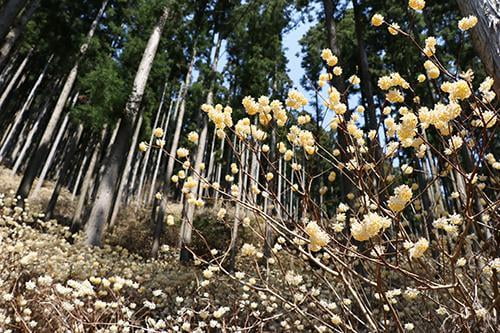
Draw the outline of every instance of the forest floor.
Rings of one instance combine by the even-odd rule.
[[[179,331],[179,325],[195,325],[206,319],[205,313],[215,313],[211,324],[219,328],[225,327],[224,320],[217,313],[223,314],[233,308],[227,316],[233,320],[239,316],[245,322],[253,318],[255,309],[249,307],[243,317],[241,306],[260,301],[260,295],[247,290],[247,299],[241,299],[241,283],[220,272],[220,267],[211,262],[213,257],[220,257],[226,248],[230,229],[215,217],[217,209],[213,207],[199,210],[194,222],[204,235],[199,237],[198,230],[193,236],[193,247],[200,252],[192,265],[179,264],[179,252],[176,245],[180,218],[180,204],[169,205],[169,213],[175,216],[176,225],[167,227],[157,259],[150,259],[151,230],[148,225],[149,209],[125,206],[118,221],[119,227],[107,234],[105,245],[100,248],[92,248],[84,245],[82,233],[72,235],[67,224],[60,222],[71,218],[74,207],[70,193],[66,188],[62,191],[56,214],[59,218],[46,221],[38,213],[49,200],[54,184],[47,180],[36,199],[30,200],[29,211],[14,206],[15,189],[21,179],[7,168],[0,168],[0,266],[7,269],[0,271],[0,310],[3,306],[10,313],[30,312],[20,322],[9,324],[15,331],[28,332],[32,330],[21,328],[35,325],[39,332],[57,332],[63,328],[73,332],[92,332],[111,325],[132,328],[131,332],[140,327],[149,327],[152,332]],[[244,271],[256,271],[255,261],[251,258],[239,258],[237,269]],[[22,303],[9,302],[12,294],[13,298],[30,300]],[[267,306],[259,304],[259,310],[265,313]],[[284,282],[276,278],[277,288]],[[249,236],[242,232],[242,240]],[[274,275],[275,270],[269,270],[269,274]],[[101,332],[117,332],[110,329]]]
[[[12,170],[0,165],[0,193],[7,195],[14,195],[21,180],[22,176],[18,174],[13,174]],[[71,219],[76,205],[76,199],[71,201],[71,192],[64,188],[61,191],[57,204],[55,214],[56,218]],[[46,207],[54,189],[55,183],[51,181],[45,181],[39,193],[36,198],[30,198],[29,200],[31,211],[43,212],[43,208]],[[33,185],[36,186],[38,178]]]
[[[132,202],[121,207],[117,220],[116,227],[106,233],[104,241],[107,245],[124,247],[132,253],[137,254],[145,258],[149,258],[152,242],[151,207]],[[229,244],[231,236],[231,228],[216,218],[217,207],[210,207],[197,210],[194,219],[195,231],[193,235],[192,250],[201,257],[210,256],[210,250],[216,248],[220,250],[226,249]],[[70,226],[78,199],[76,195],[73,199],[71,192],[66,188],[62,188],[55,210],[53,220],[62,226]],[[161,243],[166,245],[176,250],[180,228],[182,211],[182,205],[177,202],[170,202],[167,207],[167,215],[174,215],[175,225],[169,226],[165,223]],[[44,213],[55,185],[54,181],[46,180],[35,198],[30,197],[27,205],[29,213]],[[10,169],[0,165],[0,193],[7,197],[14,197],[22,176],[17,174],[13,174]],[[245,240],[250,237],[250,233],[241,230],[240,239]],[[228,209],[228,217],[233,215],[233,211]],[[232,222],[232,217],[227,219]],[[38,178],[33,184],[37,184]]]

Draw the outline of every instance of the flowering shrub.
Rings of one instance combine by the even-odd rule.
[[[327,147],[306,127],[311,118],[302,114],[293,118],[294,112],[307,110],[308,101],[299,91],[290,91],[284,103],[266,97],[246,97],[242,103],[246,116],[235,120],[231,108],[220,105],[202,107],[217,130],[217,136],[231,147],[234,157],[224,184],[213,183],[202,175],[197,175],[203,185],[221,197],[225,208],[218,210],[218,220],[232,221],[225,214],[227,208],[235,207],[231,244],[226,253],[215,253],[211,263],[236,280],[258,287],[263,294],[277,296],[287,305],[267,310],[270,316],[282,317],[281,326],[292,331],[313,328],[318,331],[422,331],[439,328],[445,331],[470,330],[474,327],[493,331],[497,320],[498,274],[500,260],[497,256],[498,212],[498,163],[494,154],[495,131],[498,116],[492,78],[487,78],[477,87],[472,84],[473,72],[454,73],[438,59],[437,37],[429,36],[422,45],[395,23],[390,23],[378,13],[371,20],[373,27],[385,26],[395,38],[407,38],[422,53],[421,73],[412,78],[393,72],[378,78],[378,88],[386,94],[380,109],[380,120],[375,129],[364,129],[360,118],[366,111],[362,104],[350,110],[346,97],[351,86],[361,83],[356,75],[350,76],[348,90],[340,91],[333,83],[334,77],[342,75],[341,60],[327,48],[320,55],[329,71],[318,76],[318,86],[328,90],[323,104],[333,116],[330,126],[339,142],[336,147]],[[423,104],[423,97],[416,94],[417,86],[430,83],[440,90],[433,96],[434,104]],[[239,226],[246,224],[258,237],[258,244],[237,243]],[[233,260],[238,252],[242,258],[254,258],[256,271],[232,273],[240,267]],[[323,185],[326,179],[329,183],[341,182],[341,202],[331,205],[331,187]],[[469,16],[459,22],[458,29],[466,31],[476,26],[477,19]],[[184,194],[189,201],[204,200],[196,193],[197,181],[193,178],[194,183]],[[273,283],[281,277],[294,292],[289,298]],[[408,1],[409,8],[418,11],[425,9],[425,1]],[[308,325],[291,320],[292,313],[306,318]],[[444,182],[451,182],[452,193],[445,193]],[[315,164],[329,165],[329,170],[318,170]],[[249,216],[258,223],[248,226]],[[321,284],[308,284],[317,277]],[[260,274],[259,266],[265,268],[264,274]]]

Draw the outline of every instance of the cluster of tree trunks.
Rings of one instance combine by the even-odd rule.
[[[47,218],[53,217],[62,188],[68,187],[77,206],[71,220],[71,230],[75,232],[85,227],[87,245],[101,246],[105,229],[117,225],[120,209],[124,203],[136,202],[151,208],[151,224],[153,231],[152,257],[158,254],[169,201],[178,200],[184,205],[179,243],[183,263],[192,260],[190,248],[196,209],[183,196],[173,197],[171,178],[178,163],[175,158],[185,127],[188,94],[192,83],[195,64],[199,59],[199,45],[195,40],[190,51],[190,58],[180,87],[172,86],[166,77],[162,95],[151,125],[166,130],[162,139],[167,143],[163,149],[148,149],[144,154],[137,150],[140,133],[146,119],[141,106],[150,74],[165,27],[172,12],[171,8],[165,6],[151,31],[142,55],[122,117],[117,123],[106,125],[98,135],[86,131],[83,125],[72,122],[68,110],[78,102],[80,95],[76,84],[79,72],[93,38],[108,8],[109,0],[102,1],[69,72],[57,77],[48,75],[57,55],[50,55],[32,76],[30,72],[37,49],[19,51],[18,45],[26,26],[40,7],[41,0],[6,0],[0,12],[0,162],[10,167],[13,174],[22,173],[22,179],[17,190],[21,206],[26,198],[38,196],[47,179],[55,180],[54,187],[46,209]],[[190,175],[198,183],[192,193],[196,199],[203,199],[209,190],[202,186],[202,177],[211,182],[223,183],[222,176],[228,171],[229,163],[218,163],[216,155],[227,161],[237,160],[241,171],[238,176],[238,198],[257,202],[251,190],[265,173],[261,168],[262,156],[238,142],[230,133],[226,139],[218,140],[214,129],[209,127],[207,116],[200,112],[198,118],[199,138],[194,156],[194,167]],[[475,14],[479,19],[478,28],[472,31],[474,48],[481,58],[489,75],[495,79],[495,91],[500,95],[500,10],[495,1],[457,0],[464,15]],[[379,126],[365,40],[365,25],[361,0],[353,0],[357,57],[361,83],[362,100],[367,107],[367,129],[378,130]],[[428,151],[426,160],[415,161],[424,172],[418,179],[421,188],[425,188],[432,180],[432,184],[422,199],[426,212],[439,205],[446,205],[449,212],[455,209],[443,190],[450,188],[464,194],[463,176],[457,173],[452,175],[455,179],[451,186],[430,179],[429,175],[439,175],[439,167]],[[277,197],[263,201],[266,211],[279,216],[296,212],[290,219],[296,219],[308,206],[277,176],[269,185],[268,191]],[[210,70],[206,86],[206,104],[214,104],[215,86],[218,64],[225,35],[214,30],[210,55],[206,64]],[[336,23],[334,17],[337,0],[323,0],[327,46],[336,54],[340,54]],[[295,176],[304,183],[305,168],[302,177],[290,169],[276,151],[276,132],[272,131],[270,159],[264,163],[269,171],[286,176],[293,184]],[[234,268],[238,244],[238,231],[244,208],[235,202],[235,217],[231,230],[229,269]],[[338,144],[342,151],[341,160],[345,163],[351,158],[346,148],[351,140],[342,130],[338,132]],[[344,199],[356,187],[349,179],[349,174],[341,174],[341,194]],[[269,258],[274,237],[271,227],[267,226],[264,253]],[[345,90],[345,78],[339,76],[334,83],[340,92]],[[372,148],[376,159],[381,157],[380,147],[376,144]],[[19,88],[30,85],[24,97],[18,94]],[[155,145],[156,139],[151,133],[148,143],[150,147]],[[216,205],[221,195],[216,191],[212,194]],[[235,148],[235,153],[226,148],[229,143]],[[426,227],[432,220],[432,216],[427,216]],[[347,95],[343,102],[347,104]]]

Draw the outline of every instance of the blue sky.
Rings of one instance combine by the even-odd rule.
[[[299,44],[299,41],[312,25],[313,26],[316,22],[312,22],[300,22],[294,29],[287,32],[284,36],[283,43],[286,49],[285,54],[288,60],[287,69],[288,67],[288,73],[293,82],[294,88],[300,91],[307,96],[307,91],[300,85],[300,81],[305,72],[301,66],[302,58],[300,54],[301,48]],[[227,62],[224,51],[226,43],[225,40],[222,44],[222,55],[218,65],[218,70],[222,71]],[[196,81],[197,72],[193,74]]]
[[[286,55],[288,59],[288,66],[289,73],[288,73],[294,84],[294,88],[298,89],[300,91],[305,94],[307,93],[300,84],[300,80],[304,74],[304,70],[301,66],[302,58],[300,54],[301,48],[299,44],[299,41],[302,37],[316,22],[301,22],[296,28],[288,32],[284,37],[283,43],[287,49],[286,51]]]

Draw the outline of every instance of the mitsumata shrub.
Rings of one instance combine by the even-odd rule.
[[[170,246],[163,245],[156,259],[146,259],[118,245],[92,249],[82,245],[81,234],[70,235],[68,229],[15,206],[15,198],[3,196],[0,202],[0,256],[3,269],[0,275],[0,331],[145,332],[379,332],[433,331],[454,332],[495,332],[498,321],[500,259],[498,255],[500,184],[498,155],[498,100],[490,77],[475,85],[471,68],[458,73],[456,63],[440,61],[440,36],[427,36],[423,45],[391,19],[375,13],[370,28],[414,45],[422,60],[414,74],[404,68],[381,75],[376,81],[383,98],[377,105],[377,127],[367,127],[367,105],[349,105],[349,91],[363,83],[356,73],[343,73],[341,56],[326,48],[320,54],[325,69],[318,78],[319,95],[327,114],[334,146],[324,146],[312,126],[308,98],[292,89],[284,101],[265,96],[245,96],[237,113],[229,105],[202,105],[200,110],[214,128],[214,140],[221,140],[232,153],[219,183],[209,181],[204,165],[196,165],[196,152],[180,146],[175,152],[178,168],[170,181],[181,190],[184,209],[167,212],[164,226]],[[194,241],[184,247],[193,254],[193,267],[177,265],[176,231],[192,230]],[[467,39],[478,21],[475,16],[462,18],[455,30]],[[157,149],[169,155],[163,140],[152,143],[140,142],[139,150]],[[421,15],[427,1],[411,0],[407,3],[413,15]],[[202,135],[195,131],[188,134],[188,141],[196,144]],[[186,207],[196,208],[195,219],[185,218]],[[166,129],[153,129],[154,137],[163,137]],[[126,240],[143,237],[131,231]],[[159,191],[155,197],[160,200],[169,193]],[[416,91],[433,94],[430,99]]]

